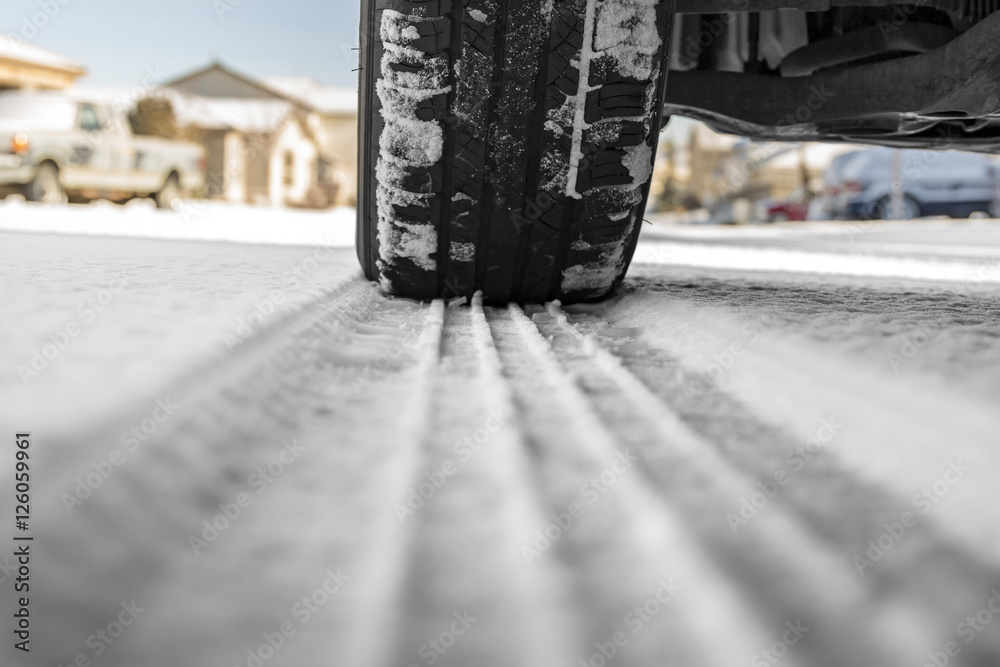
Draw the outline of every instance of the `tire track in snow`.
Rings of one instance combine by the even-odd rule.
[[[805,664],[853,666],[859,664],[910,665],[922,659],[922,640],[932,627],[925,618],[912,616],[904,600],[872,601],[864,583],[855,576],[848,563],[834,557],[812,536],[810,528],[802,525],[780,507],[756,517],[754,530],[734,535],[724,521],[725,514],[754,491],[753,481],[723,460],[712,445],[699,437],[596,341],[577,330],[557,308],[535,317],[541,331],[552,338],[552,347],[565,370],[578,381],[600,419],[615,436],[638,450],[648,479],[667,506],[681,508],[685,526],[723,572],[725,579],[758,608],[762,624],[778,637],[785,621],[798,618],[813,630],[798,648]]]
[[[956,638],[956,626],[984,603],[999,582],[995,521],[982,505],[996,477],[995,418],[975,399],[952,392],[935,377],[916,376],[895,378],[874,373],[866,360],[777,329],[751,344],[745,340],[745,326],[759,324],[732,309],[666,298],[671,308],[665,313],[662,295],[642,295],[612,314],[621,326],[644,324],[649,312],[656,312],[661,326],[645,332],[641,341],[653,347],[621,362],[686,421],[737,466],[756,479],[768,478],[784,466],[783,455],[813,437],[823,418],[832,416],[847,425],[813,462],[772,503],[792,513],[847,564],[876,600],[897,601],[923,620],[931,651]],[[702,396],[683,387],[686,378],[703,374],[736,341],[746,342],[727,369],[725,383]],[[973,468],[924,514],[913,501],[914,496],[940,479],[956,459]],[[1000,660],[1000,631],[987,627],[964,652],[956,664],[992,664]],[[854,556],[869,558],[870,542],[890,535],[892,546],[868,563],[862,580]],[[898,524],[904,511],[916,516],[916,526],[908,527],[902,536],[891,536],[887,524]],[[736,502],[719,512],[737,512],[740,503]]]
[[[834,415],[850,425],[839,438],[835,453],[840,465],[859,478],[908,504],[913,495],[942,475],[951,460],[962,460],[974,468],[934,511],[941,532],[970,553],[974,553],[992,569],[1000,568],[1000,526],[991,514],[978,511],[983,499],[991,496],[994,478],[1000,473],[1000,453],[995,446],[998,421],[988,398],[949,378],[916,372],[892,375],[873,363],[870,355],[820,340],[798,322],[772,330],[752,345],[747,345],[727,373],[726,392],[764,422],[777,425],[804,443],[824,416]],[[613,315],[624,324],[645,325],[643,311],[654,309],[664,321],[655,331],[648,328],[643,340],[675,357],[682,366],[699,373],[713,357],[744,337],[739,333],[748,322],[739,309],[706,305],[655,294],[642,294]],[[967,373],[988,375],[989,354],[971,355],[966,348],[981,349],[996,345],[975,337],[953,351],[951,358],[965,359]],[[941,339],[962,326],[961,320],[951,322],[941,317],[946,323]],[[994,320],[993,313],[976,319],[976,326],[987,328]],[[937,294],[931,302],[938,309],[941,299]]]
[[[121,601],[136,600],[147,610],[133,628],[101,658],[103,665],[245,664],[247,653],[288,619],[295,602],[322,586],[327,568],[341,568],[352,580],[323,610],[328,620],[305,623],[268,665],[299,665],[323,654],[343,655],[358,665],[367,665],[365,653],[380,644],[365,623],[380,616],[362,612],[380,607],[394,565],[379,558],[400,558],[398,523],[390,521],[393,493],[412,473],[412,434],[426,409],[407,399],[421,392],[421,365],[426,359],[408,349],[421,330],[434,341],[436,310],[384,301],[368,283],[358,283],[333,301],[320,303],[265,330],[257,343],[201,375],[212,382],[171,388],[172,396],[187,409],[163,424],[152,439],[69,516],[59,503],[40,510],[37,567],[53,576],[36,600],[48,641],[39,648],[47,661],[63,664],[88,651],[85,637],[115,617]],[[278,456],[283,442],[295,439],[305,452],[258,496],[248,484],[249,475]],[[196,556],[189,537],[205,537],[203,521],[212,519],[241,492],[254,501]],[[107,454],[90,451],[68,458],[38,496],[54,499],[73,489],[72,477],[84,473],[78,461]],[[354,383],[394,340],[403,347],[371,388],[360,392]],[[364,417],[386,400],[413,406],[397,419],[373,421]],[[80,441],[116,445],[121,424]],[[349,626],[353,633],[331,633],[329,628]],[[54,450],[72,451],[70,444],[53,443]]]
[[[870,544],[887,532],[887,525],[898,524],[904,511],[919,516],[917,525],[907,528],[904,537],[892,544],[890,558],[864,570],[864,582],[875,597],[899,599],[933,620],[942,635],[950,635],[958,621],[983,604],[983,593],[1000,584],[1000,571],[974,551],[950,539],[930,512],[925,518],[909,500],[849,470],[836,456],[836,436],[818,451],[809,452],[808,460],[800,453],[807,442],[787,430],[764,422],[722,387],[690,386],[684,379],[698,376],[660,348],[646,347],[639,353],[621,353],[618,361],[664,403],[677,412],[680,419],[736,467],[759,483],[773,481],[776,470],[785,472],[789,481],[768,502],[796,515],[829,549],[850,564],[855,555],[867,556]],[[980,637],[972,650],[996,657],[996,638]],[[739,531],[754,531],[754,516]],[[740,517],[741,505],[732,505],[727,511]],[[793,453],[800,467],[790,467],[787,457]],[[590,327],[578,320],[578,326],[585,331]],[[765,506],[756,511],[769,512],[772,508]]]
[[[397,382],[386,382],[390,393],[378,395],[377,405],[384,409],[387,403],[397,401],[405,407],[395,422],[399,428],[396,437],[404,446],[395,448],[395,462],[391,462],[392,475],[383,480],[381,497],[385,500],[375,518],[378,526],[376,539],[365,553],[355,556],[361,575],[352,595],[344,605],[344,618],[314,627],[315,644],[303,647],[299,658],[288,663],[290,667],[315,659],[317,655],[344,655],[345,663],[368,667],[390,664],[393,646],[385,640],[386,631],[397,621],[399,592],[405,584],[413,532],[393,519],[392,505],[400,501],[400,492],[421,466],[421,444],[432,428],[432,389],[440,359],[445,321],[445,303],[439,299],[430,305],[426,324],[419,341],[416,354],[415,381],[409,386],[399,387]],[[323,649],[331,636],[348,644],[343,653]],[[332,524],[343,539],[352,541],[354,534],[342,524]],[[367,434],[355,446],[363,448],[381,442]],[[360,419],[370,419],[371,409],[358,411]],[[330,628],[348,628],[352,631],[331,633]]]
[[[749,388],[806,368],[817,375],[777,389],[788,405],[838,406],[872,400],[869,394],[837,379],[836,364],[802,365],[805,357],[759,350],[730,393],[683,410],[665,373],[676,362],[693,369],[724,335],[724,318],[717,313],[701,320],[705,334],[690,346],[676,338],[673,324],[698,314],[680,309],[645,357],[615,356],[586,336],[587,325],[554,310],[529,320],[518,307],[502,311],[385,301],[367,284],[355,280],[340,298],[315,304],[262,331],[233,357],[200,370],[171,392],[193,408],[165,424],[137,461],[122,468],[71,518],[59,504],[40,512],[39,568],[48,574],[38,616],[48,619],[44,657],[57,665],[69,662],[93,630],[113,619],[122,600],[135,598],[149,611],[101,660],[104,665],[246,664],[246,653],[287,619],[295,602],[321,586],[327,568],[340,569],[351,578],[266,665],[308,665],[320,656],[359,667],[427,663],[419,648],[452,628],[453,614],[467,610],[478,620],[438,658],[436,665],[576,665],[596,655],[622,630],[628,640],[614,661],[620,666],[745,664],[783,635],[785,621],[801,620],[811,629],[804,644],[781,660],[783,665],[921,664],[924,649],[939,650],[955,622],[979,607],[993,569],[969,558],[979,538],[966,525],[915,531],[901,570],[886,562],[861,581],[843,554],[896,509],[900,481],[860,475],[839,454],[791,504],[779,498],[738,537],[730,535],[724,520],[788,444],[812,434],[807,420],[788,420],[750,395]],[[285,437],[297,437],[306,453],[200,556],[192,555],[186,538],[246,486],[247,474],[274,457]],[[58,498],[96,455],[90,450],[53,442],[65,455],[39,495]],[[643,456],[591,505],[580,489],[630,446]],[[450,458],[461,464],[415,513],[400,523],[395,507]],[[508,408],[510,417],[469,460],[459,462],[454,443],[484,427],[492,409]],[[627,615],[653,597],[663,579],[675,579],[681,591],[634,634]],[[576,501],[585,509],[528,564],[524,551]],[[117,424],[79,441],[115,444],[124,426],[149,415],[147,400]],[[403,349],[361,387],[355,382],[394,341]],[[994,664],[988,644],[976,654],[970,646],[954,665]],[[937,551],[950,530],[966,537],[965,550]],[[937,590],[921,589],[914,579],[951,569]],[[874,401],[897,421],[906,404],[875,395]],[[890,443],[899,461],[907,458],[900,443]],[[615,312],[628,325],[635,313]]]
[[[496,666],[521,665],[527,667],[570,666],[563,640],[567,631],[558,577],[545,568],[524,569],[517,547],[517,533],[522,525],[536,522],[541,515],[528,481],[531,477],[511,398],[499,370],[499,361],[477,296],[470,308],[448,308],[439,362],[427,387],[429,426],[422,434],[422,459],[418,473],[401,485],[408,491],[394,509],[410,533],[405,580],[398,606],[396,658],[385,665],[419,664]]]
[[[512,305],[507,311],[491,311],[490,326],[532,450],[535,481],[547,507],[549,527],[557,525],[553,516],[569,514],[574,503],[583,506],[577,518],[566,528],[554,532],[544,524],[526,527],[522,547],[535,548],[539,554],[525,553],[525,567],[539,567],[555,561],[571,584],[579,632],[574,664],[602,661],[600,644],[609,651],[616,633],[621,632],[628,641],[618,651],[615,665],[643,667],[662,664],[734,665],[750,661],[756,652],[774,643],[739,596],[709,565],[674,511],[656,500],[638,472],[624,472],[591,503],[582,485],[608,471],[621,447],[615,436],[594,415],[589,401],[557,363],[546,341],[518,307]],[[654,616],[645,618],[636,631],[634,610],[650,601],[663,580],[673,580],[682,590]],[[558,533],[547,548],[534,529]],[[727,636],[725,643],[717,640],[722,626]]]

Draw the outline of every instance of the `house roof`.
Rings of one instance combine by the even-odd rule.
[[[135,87],[125,86],[78,86],[66,93],[78,98],[110,105],[124,103],[131,109],[140,98],[148,96],[167,98],[171,103],[180,126],[192,125],[205,130],[235,130],[245,133],[264,133],[278,130],[295,109],[297,105],[281,99],[268,100],[229,98],[208,98],[169,88],[157,88],[137,97]]]
[[[77,84],[63,93],[76,99],[106,104],[112,104],[127,101],[131,107],[136,100],[136,87],[123,85],[103,85]]]
[[[194,125],[203,129],[232,129],[247,133],[262,133],[277,131],[295,110],[295,104],[282,100],[254,100],[227,98],[206,98],[168,89],[163,92],[172,102],[178,121],[183,125]]]
[[[276,91],[269,89],[259,81],[237,71],[217,61],[214,61],[206,66],[163,83],[163,87],[170,88],[205,75],[214,71],[218,71],[223,73],[246,84],[257,88],[264,92],[277,97],[283,96]]]
[[[286,97],[297,101],[314,110],[329,114],[348,114],[355,115],[358,111],[358,93],[355,87],[336,87],[328,86],[311,77],[268,77],[261,80],[269,89],[277,91]]]
[[[256,89],[269,96],[295,104],[309,110],[327,114],[356,114],[358,109],[357,90],[353,88],[328,86],[311,77],[271,77],[260,79],[255,79],[219,62],[213,62],[207,66],[164,83],[164,88],[173,88],[197,78],[215,72],[221,73]]]
[[[149,94],[167,97],[171,102],[180,125],[193,125],[206,130],[235,130],[246,133],[262,133],[276,131],[282,127],[298,108],[333,115],[355,115],[357,111],[357,92],[352,88],[326,86],[317,80],[305,77],[274,77],[258,81],[218,63],[213,63],[208,66],[170,81]],[[192,93],[175,86],[213,72],[220,72],[266,93],[269,98],[213,97]],[[109,103],[120,100],[135,101],[135,87],[117,86],[85,86],[79,88],[91,96]]]
[[[78,75],[86,74],[85,68],[76,61],[7,34],[0,33],[0,58],[58,70]]]

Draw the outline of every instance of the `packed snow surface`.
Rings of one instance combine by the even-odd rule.
[[[87,639],[117,620],[124,604],[142,608],[137,621],[99,656],[103,666],[255,665],[262,646],[268,667],[298,667],[336,656],[340,664],[382,666],[420,664],[543,667],[596,664],[617,635],[619,665],[746,665],[793,627],[806,634],[787,664],[910,667],[955,639],[957,623],[989,605],[1000,562],[1000,514],[995,510],[1000,388],[1000,265],[981,252],[1000,254],[1000,223],[914,223],[849,230],[851,225],[805,225],[736,230],[647,226],[639,251],[646,254],[616,298],[597,304],[482,308],[480,301],[424,304],[387,298],[360,277],[352,248],[165,240],[167,230],[185,234],[183,222],[153,224],[132,208],[138,228],[160,238],[123,238],[115,216],[93,217],[95,207],[0,206],[0,272],[4,312],[0,334],[0,429],[33,434],[32,565],[42,584],[31,592],[37,658],[46,665],[95,658]],[[994,623],[960,647],[971,664],[1000,665],[1000,630]],[[14,614],[13,577],[2,577],[0,615]],[[939,272],[945,264],[983,269],[974,283]],[[276,236],[302,215],[268,211]],[[720,268],[706,248],[756,261]],[[429,641],[461,628],[446,652],[432,651]],[[2,665],[24,665],[7,641],[0,649]],[[904,260],[907,272],[879,271],[878,262]],[[42,231],[76,222],[87,234]],[[13,474],[14,457],[2,457],[0,474]],[[2,496],[0,513],[13,514],[13,497]],[[265,642],[288,630],[280,652]],[[11,229],[31,218],[36,234]]]
[[[202,201],[189,201],[179,205],[175,211],[157,210],[151,201],[136,201],[123,207],[106,202],[70,206],[64,209],[29,203],[10,197],[0,203],[0,231],[53,232],[77,235],[108,235],[140,238],[203,241],[223,241],[252,244],[318,246],[349,248],[354,247],[356,231],[356,209],[344,207],[323,211],[312,211],[225,204]]]

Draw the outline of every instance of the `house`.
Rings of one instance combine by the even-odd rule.
[[[77,79],[87,73],[83,66],[68,58],[6,34],[0,32],[0,90],[9,89],[65,89],[71,87]]]
[[[320,166],[321,174],[328,170],[342,195],[343,202],[352,206],[356,204],[358,188],[358,91],[354,88],[325,86],[312,78],[286,78],[266,78],[262,81],[273,90],[279,91],[289,99],[297,101],[313,111],[309,118],[310,130],[316,138],[321,149]]]
[[[254,80],[217,62],[207,67],[166,83],[163,92],[171,101],[181,125],[193,128],[208,151],[208,175],[207,196],[237,202],[261,204],[320,207],[328,205],[354,205],[357,197],[357,93],[352,89],[331,88],[311,79],[289,78]]]

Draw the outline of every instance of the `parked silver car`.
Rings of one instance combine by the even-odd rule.
[[[830,217],[842,219],[909,219],[927,216],[967,217],[977,212],[994,213],[997,191],[997,176],[996,163],[991,156],[950,151],[901,150],[886,148],[875,148],[849,153],[838,157],[827,171],[825,199]],[[892,199],[894,183],[901,197],[895,210]]]
[[[0,92],[0,194],[20,191],[31,201],[62,203],[71,197],[83,201],[99,198],[122,202],[135,197],[154,197],[160,207],[167,207],[184,193],[203,187],[205,178],[205,151],[200,145],[149,137],[135,137],[123,110],[67,92],[15,92]]]

